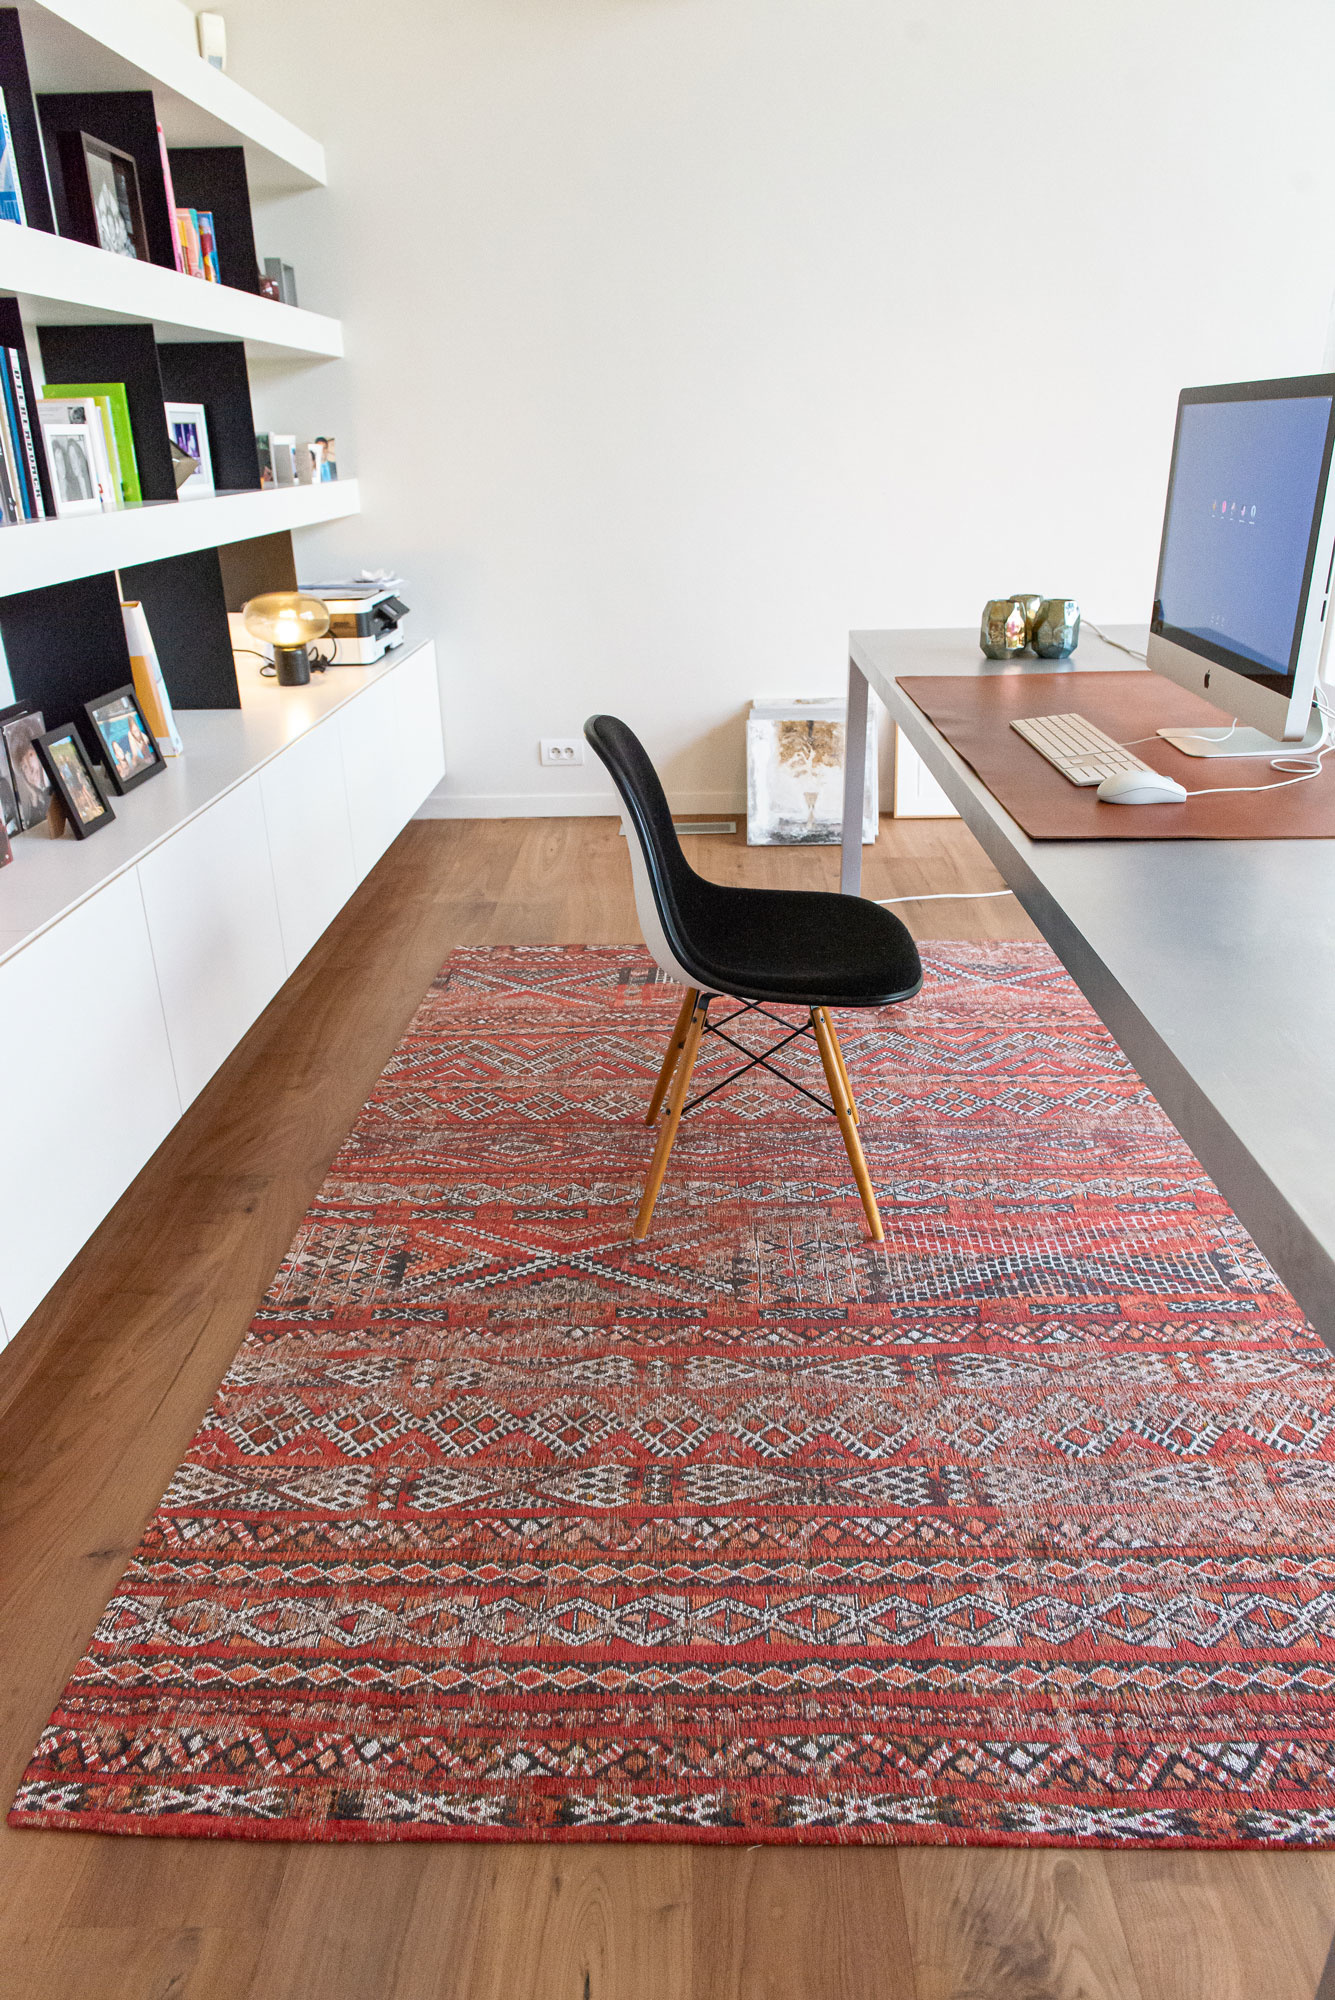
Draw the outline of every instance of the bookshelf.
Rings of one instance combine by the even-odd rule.
[[[15,142],[29,225],[0,222],[0,343],[23,352],[33,383],[123,383],[143,503],[0,526],[0,630],[15,695],[42,708],[48,727],[84,722],[81,705],[131,678],[119,603],[124,595],[144,604],[186,751],[151,783],[115,800],[116,821],[83,843],[35,829],[14,839],[14,861],[0,871],[0,1028],[28,1141],[21,1187],[9,1186],[0,1237],[0,1344],[12,1336],[437,782],[444,765],[435,648],[419,638],[369,668],[334,668],[305,689],[280,689],[233,647],[228,617],[242,595],[291,586],[300,571],[300,533],[361,512],[358,480],[262,487],[249,370],[262,362],[270,408],[284,372],[342,360],[339,320],[260,294],[250,201],[323,189],[326,163],[321,145],[198,57],[193,12],[172,0],[0,0],[0,84],[27,119]],[[64,184],[53,168],[49,202],[40,146],[76,126],[136,157],[145,210],[157,204],[145,260],[117,256],[75,238]],[[223,284],[178,273],[163,226],[169,213],[154,120],[191,206],[214,208]],[[162,402],[203,404],[218,492],[185,502],[175,496]],[[265,245],[290,257],[301,241],[291,202],[282,201],[286,241]],[[70,1175],[67,1134],[79,1131],[84,1166]],[[128,1081],[123,1092],[101,1087],[109,1066]]]

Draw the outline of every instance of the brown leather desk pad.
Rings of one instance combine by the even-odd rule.
[[[1335,837],[1335,762],[1317,778],[1286,787],[1266,759],[1202,759],[1187,756],[1152,734],[1160,726],[1203,726],[1218,730],[1226,719],[1205,700],[1148,671],[1002,672],[980,676],[896,676],[896,682],[1030,837],[1042,840],[1113,839],[1250,839]],[[1077,712],[1117,741],[1130,744],[1145,763],[1176,778],[1189,792],[1215,786],[1264,786],[1263,792],[1230,792],[1168,804],[1125,806],[1098,801],[1095,789],[1072,785],[1010,726],[1011,719]]]

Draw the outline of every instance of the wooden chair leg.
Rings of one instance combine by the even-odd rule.
[[[872,1239],[878,1242],[884,1242],[884,1230],[857,1128],[855,1108],[838,1039],[827,1009],[820,1007],[811,1009],[811,1018],[821,1056],[823,1067],[848,1157],[863,1205]]]
[[[686,1039],[687,1028],[698,996],[698,989],[689,989],[682,1004],[644,1122],[651,1128],[656,1121]]]
[[[649,1231],[657,1197],[662,1184],[688,1094],[691,1077],[705,1024],[709,1002],[696,992],[679,1059],[676,1064],[669,1097],[667,1115],[660,1129],[658,1140],[633,1229],[633,1240],[642,1240]]]
[[[860,1126],[860,1118],[853,1092],[847,1065],[833,1021],[825,1009],[825,1014],[845,1093],[845,1100],[854,1124]]]

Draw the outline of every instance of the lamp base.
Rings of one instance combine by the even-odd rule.
[[[282,686],[303,686],[309,684],[311,678],[309,650],[307,646],[287,647],[273,645],[273,651],[277,683]]]

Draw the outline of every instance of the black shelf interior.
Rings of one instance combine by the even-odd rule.
[[[154,98],[149,91],[107,92],[43,94],[36,99],[42,130],[59,234],[79,240],[90,240],[82,231],[66,186],[59,141],[60,133],[85,133],[134,156],[151,262],[175,270],[175,219],[168,209]]]
[[[176,500],[176,487],[163,407],[165,401],[157,345],[149,324],[105,324],[41,327],[39,337],[46,381],[57,386],[121,382],[125,387],[141,491],[144,500]]]
[[[225,147],[170,149],[168,156],[177,206],[211,212],[220,277],[224,285],[259,295],[260,277],[254,238],[251,203],[243,148]]]
[[[234,341],[165,343],[158,347],[158,361],[164,400],[203,404],[216,489],[220,490],[254,490],[261,486],[248,372],[243,343]]]

